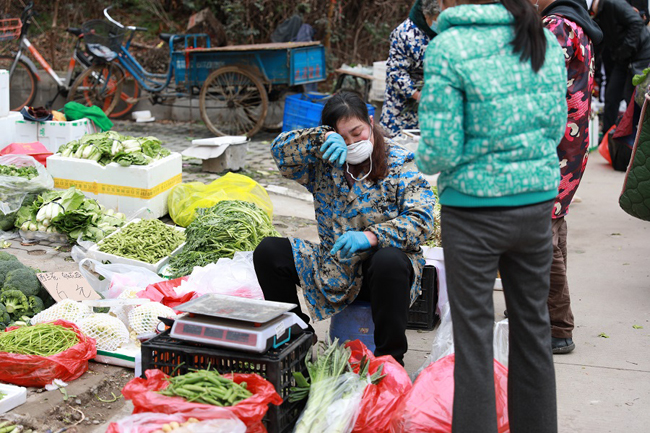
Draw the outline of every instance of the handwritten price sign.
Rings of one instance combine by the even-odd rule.
[[[99,295],[82,275],[78,270],[73,272],[56,272],[40,273],[36,275],[41,283],[54,299],[57,302],[66,299],[71,299],[76,301],[102,299]]]

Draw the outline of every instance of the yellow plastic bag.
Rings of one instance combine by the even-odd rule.
[[[174,187],[168,197],[168,203],[169,215],[175,223],[185,228],[194,220],[196,209],[212,207],[219,201],[228,200],[241,200],[253,203],[257,205],[272,217],[273,205],[265,189],[257,182],[246,176],[231,172],[207,185],[200,182],[193,182],[183,183]]]

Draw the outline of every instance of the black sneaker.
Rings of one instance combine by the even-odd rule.
[[[576,348],[572,338],[560,338],[552,337],[552,350],[553,354],[564,354],[572,352]]]

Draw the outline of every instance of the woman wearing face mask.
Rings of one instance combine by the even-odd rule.
[[[452,429],[453,433],[468,432],[497,433],[497,425],[493,364],[494,280],[500,270],[509,319],[508,413],[511,432],[557,433],[556,393],[548,307],[551,263],[553,254],[550,216],[560,179],[560,172],[556,147],[564,135],[567,117],[567,76],[564,54],[554,35],[544,28],[533,3],[521,0],[443,0],[443,11],[439,18],[440,33],[428,47],[425,63],[425,83],[419,110],[421,137],[416,163],[424,173],[440,173],[438,184],[441,206],[441,229],[455,345],[455,383]]]
[[[375,355],[391,355],[401,364],[408,347],[405,332],[409,307],[420,291],[421,272],[424,262],[420,246],[429,236],[433,228],[433,210],[435,199],[430,186],[415,166],[412,153],[384,138],[369,115],[364,101],[352,92],[341,92],[330,98],[322,112],[322,126],[282,133],[272,144],[272,154],[282,174],[306,187],[313,195],[320,243],[294,238],[265,238],[254,251],[255,270],[266,299],[299,304],[296,284],[302,288],[309,314],[315,320],[323,320],[339,312],[358,298],[370,301],[375,329]],[[294,311],[308,323],[310,318],[298,307]]]
[[[406,20],[393,30],[390,37],[390,48],[387,66],[386,86],[380,122],[386,134],[391,137],[396,137],[403,129],[418,129],[417,105],[420,99],[420,90],[423,79],[423,68],[425,51],[428,44],[437,34],[437,25],[436,20],[440,12],[437,0],[416,0]]]

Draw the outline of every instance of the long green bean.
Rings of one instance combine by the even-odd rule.
[[[54,355],[62,352],[76,345],[79,341],[77,334],[72,330],[62,326],[49,323],[43,323],[32,326],[27,326],[18,328],[12,331],[6,332],[0,334],[0,352],[19,354],[44,356],[45,357]]]
[[[179,246],[185,241],[185,234],[177,229],[158,220],[143,220],[127,225],[117,233],[104,239],[99,245],[99,251],[145,262],[153,264],[168,256]]]
[[[176,396],[181,397],[190,402],[195,402],[219,406],[232,406],[243,400],[247,399],[253,395],[247,388],[246,382],[239,384],[229,379],[222,377],[217,371],[199,370],[187,374],[168,378],[169,383],[168,387],[158,392],[163,395],[175,397]]]

